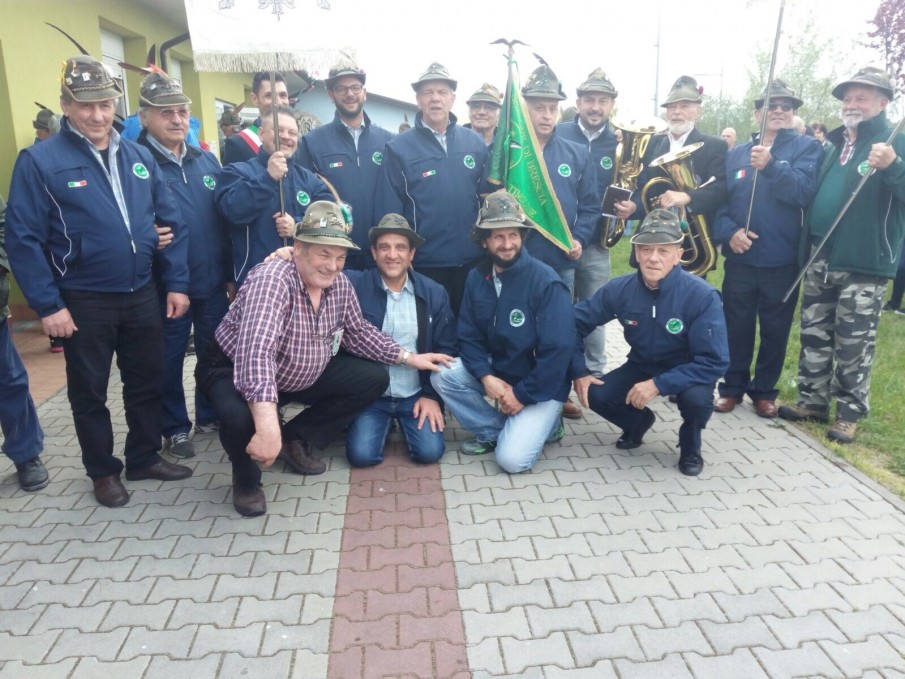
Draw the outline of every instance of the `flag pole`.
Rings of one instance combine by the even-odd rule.
[[[760,135],[758,139],[758,144],[763,145],[769,111],[770,92],[773,79],[778,50],[784,11],[786,0],[780,0],[780,5],[776,31],[765,90],[764,110],[762,112]],[[751,194],[744,232],[747,237],[750,227],[758,176],[758,171],[755,167],[752,179],[752,185]]]
[[[271,97],[271,109],[274,140],[274,152],[280,152],[279,124],[278,120],[276,83],[276,62],[270,71]],[[278,181],[279,191],[280,209],[281,215],[285,213],[285,206],[283,186],[283,176]]]

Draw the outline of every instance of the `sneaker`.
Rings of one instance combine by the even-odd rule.
[[[897,315],[901,316],[905,316],[905,309],[901,308],[894,310],[894,314]]]
[[[564,423],[560,419],[558,426],[548,438],[546,439],[545,444],[549,444],[556,443],[560,441],[564,438]]]
[[[779,418],[794,422],[807,421],[812,421],[825,423],[829,420],[826,411],[812,408],[802,405],[798,405],[792,406],[784,405],[779,407],[778,412]]]
[[[220,430],[220,422],[215,420],[209,423],[202,424],[197,422],[194,426],[194,434],[202,434],[215,433]]]
[[[496,447],[496,442],[484,442],[480,441],[476,438],[464,442],[460,448],[461,452],[466,455],[481,455],[493,452]]]
[[[185,459],[194,457],[196,453],[193,445],[187,433],[180,432],[170,437],[165,437],[164,441],[163,452],[171,454],[173,457]]]
[[[64,351],[63,342],[63,338],[55,337],[50,337],[50,346],[49,351],[52,353],[60,353]]]
[[[842,420],[837,420],[827,431],[827,437],[831,440],[840,443],[847,444],[852,443],[854,437],[857,429],[857,422],[853,422]]]

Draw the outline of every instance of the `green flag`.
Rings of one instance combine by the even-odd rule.
[[[499,126],[496,132],[490,162],[489,182],[503,187],[517,199],[526,215],[537,225],[537,231],[567,253],[574,247],[572,237],[559,201],[552,187],[548,171],[524,102],[521,96],[516,62],[510,55],[508,78],[503,109]]]

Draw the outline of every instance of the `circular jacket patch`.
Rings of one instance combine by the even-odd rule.
[[[296,197],[299,204],[303,206],[307,206],[311,201],[309,194],[303,191],[299,191]]]
[[[464,165],[469,169],[475,169],[475,159],[470,155],[466,155],[463,160]]]
[[[149,177],[149,173],[145,165],[141,163],[135,163],[132,168],[133,174],[137,177],[142,179],[146,179]]]
[[[681,332],[684,328],[684,324],[681,319],[672,318],[667,321],[666,326],[667,331],[672,334],[677,334]]]
[[[377,165],[382,165],[383,156],[382,152],[376,151],[372,155],[372,162]]]
[[[572,172],[571,167],[567,164],[561,164],[558,168],[558,173],[563,177],[569,177]]]
[[[525,318],[524,314],[521,310],[517,309],[513,309],[510,313],[509,320],[511,327],[521,327],[525,322]]]
[[[206,187],[211,190],[214,190],[216,186],[216,182],[214,178],[208,174],[203,177],[203,182]]]
[[[613,167],[613,163],[612,159],[608,156],[603,156],[605,157],[601,158],[600,164],[602,168],[608,170]]]
[[[858,173],[862,176],[867,175],[871,168],[870,167],[868,161],[864,161],[858,165]]]

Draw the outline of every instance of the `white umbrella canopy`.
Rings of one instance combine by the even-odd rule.
[[[324,76],[332,64],[351,54],[348,26],[331,6],[345,0],[184,0],[193,50],[195,69],[200,72],[306,71],[315,76]]]

